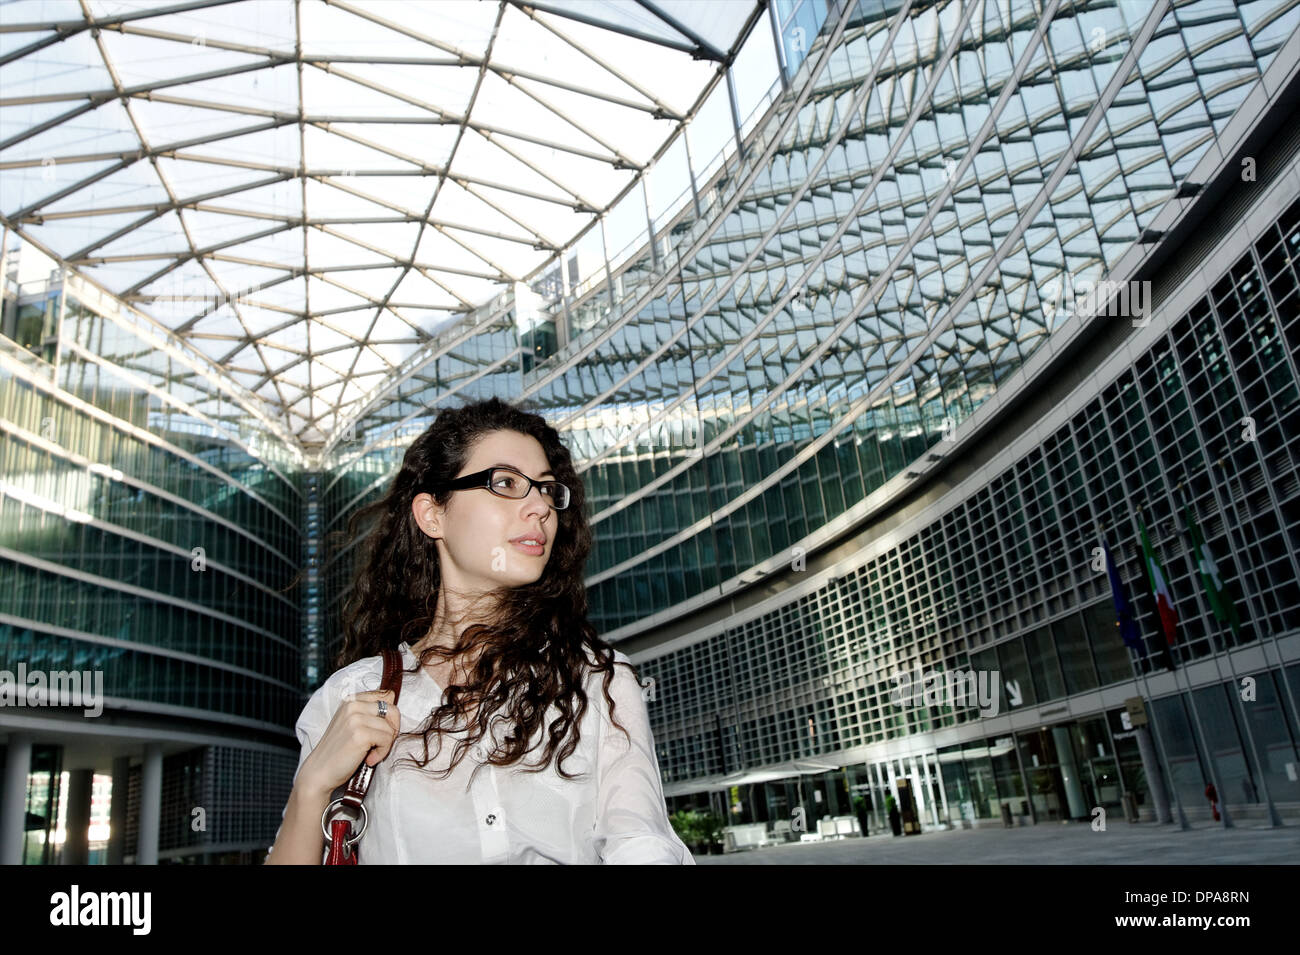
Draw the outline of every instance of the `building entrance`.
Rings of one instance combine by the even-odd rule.
[[[1061,724],[1018,734],[1022,768],[1025,774],[1032,811],[1036,822],[1072,819],[1085,819],[1090,817],[1090,805],[1084,791],[1082,775],[1072,741],[1069,724]]]

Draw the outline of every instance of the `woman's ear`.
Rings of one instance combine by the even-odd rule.
[[[441,516],[441,510],[430,493],[420,493],[415,496],[412,503],[412,512],[417,524],[426,536],[435,539],[439,536],[439,520]]]

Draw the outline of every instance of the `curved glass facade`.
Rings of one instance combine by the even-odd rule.
[[[1297,199],[1211,287],[1132,361],[1005,467],[962,486],[956,504],[932,506],[885,541],[866,547],[859,567],[837,566],[830,580],[785,604],[680,650],[655,655],[639,664],[655,682],[665,777],[676,782],[839,751],[981,721],[980,710],[943,705],[901,708],[890,701],[897,674],[918,669],[996,671],[1017,684],[1023,706],[1031,711],[1134,679],[1127,652],[1117,634],[1107,575],[1092,563],[1099,526],[1122,538],[1136,537],[1136,519],[1149,526],[1172,592],[1179,595],[1178,656],[1183,663],[1294,631],[1300,624],[1300,280],[1300,204]],[[1232,580],[1242,630],[1225,634],[1206,599],[1186,536],[1174,528],[1185,500],[1197,516],[1224,579]],[[1140,560],[1128,551],[1115,554],[1123,579],[1137,580]],[[1267,768],[1276,786],[1300,798],[1281,761]],[[1239,441],[1237,423],[1249,413],[1256,429],[1252,441]],[[1284,720],[1267,735],[1291,746]],[[1186,800],[1202,803],[1201,793],[1189,783]],[[1158,627],[1151,627],[1150,651],[1158,653]],[[1292,666],[1289,678],[1300,689],[1300,666]],[[714,724],[723,712],[721,746]]]
[[[103,669],[107,694],[142,704],[158,703],[243,720],[269,728],[291,724],[300,706],[301,639],[298,597],[288,590],[302,557],[299,491],[276,463],[255,457],[233,432],[197,409],[203,386],[168,355],[77,301],[75,285],[68,285],[57,367],[20,359],[12,348],[0,356],[0,417],[3,421],[3,533],[0,590],[5,596],[5,657],[38,669]]]
[[[32,299],[48,303],[45,341],[24,349],[23,330],[10,325],[0,340],[0,641],[0,666],[13,680],[19,673],[83,674],[87,693],[93,677],[99,710],[113,716],[110,750],[134,738],[165,739],[172,756],[157,748],[167,784],[164,821],[153,849],[161,859],[199,857],[217,847],[246,851],[274,830],[295,758],[280,751],[302,706],[304,673],[301,593],[292,585],[304,558],[300,458],[213,368],[162,338],[150,324],[67,274],[57,275],[35,287],[6,285],[6,319]],[[33,767],[43,767],[49,799],[27,807],[46,823],[24,835],[22,861],[51,862],[76,785],[65,780],[88,770],[58,771],[64,748],[80,735],[76,711],[16,708],[8,698],[2,714],[10,752],[22,753],[25,733],[34,729]],[[136,830],[121,828],[139,815],[139,799],[117,825],[122,838],[108,855],[92,834],[92,862],[140,856]],[[123,798],[141,772],[114,758],[112,780]],[[195,830],[190,824],[195,804],[214,814],[214,827]],[[234,766],[240,771],[200,774],[195,766]]]
[[[582,449],[599,537],[591,597],[603,630],[614,631],[708,590],[790,547],[901,472],[979,408],[1066,317],[1042,304],[1053,284],[1099,282],[1167,200],[1297,21],[1290,10],[1251,46],[1237,11],[1218,25],[1225,41],[1192,58],[1206,25],[1171,8],[1164,16],[1126,22],[1138,4],[1048,21],[1033,4],[1014,5],[1007,21],[1000,5],[939,5],[908,19],[867,22],[847,34],[772,158],[701,249],[599,352],[528,395],[556,414],[597,402],[571,419],[575,446]],[[673,406],[634,427],[635,433],[698,418],[703,458],[658,443],[649,451],[596,422],[612,409],[644,404]],[[1095,28],[1108,38],[1101,51],[1086,45]],[[1213,83],[1197,79],[1196,65],[1213,66]]]

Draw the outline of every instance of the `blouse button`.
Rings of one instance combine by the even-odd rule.
[[[488,825],[493,825],[496,819],[496,814],[490,814],[486,817],[486,821]]]

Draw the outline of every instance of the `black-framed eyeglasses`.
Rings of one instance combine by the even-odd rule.
[[[496,466],[449,481],[435,484],[432,489],[436,491],[485,488],[498,496],[513,499],[524,499],[536,486],[550,507],[558,511],[568,507],[570,500],[570,489],[558,481],[535,481],[515,469],[503,466]]]

